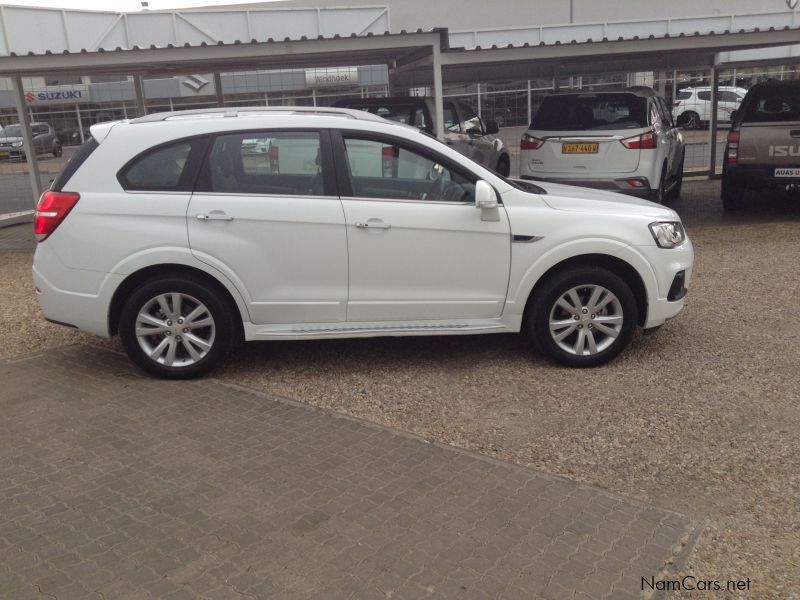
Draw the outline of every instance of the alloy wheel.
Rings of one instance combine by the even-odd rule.
[[[608,289],[599,285],[583,285],[574,287],[562,294],[551,308],[549,318],[549,329],[553,340],[561,349],[570,354],[578,356],[594,355],[602,352],[612,345],[620,334],[623,326],[623,311],[621,303],[617,296]]]
[[[210,311],[202,302],[190,295],[182,293],[164,293],[154,297],[145,303],[136,316],[135,329],[136,338],[141,349],[152,360],[165,366],[182,367],[192,365],[204,358],[213,347],[216,331],[214,319]]]

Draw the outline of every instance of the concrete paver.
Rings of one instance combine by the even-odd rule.
[[[689,518],[568,481],[325,411],[210,380],[170,382],[146,378],[133,369],[125,356],[88,346],[71,346],[0,365],[0,597],[19,598],[37,595],[84,598],[95,592],[107,597],[266,598],[526,598],[607,597],[624,592],[639,596],[642,579],[662,570],[696,525]]]

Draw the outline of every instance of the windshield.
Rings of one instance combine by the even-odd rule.
[[[22,133],[20,125],[11,125],[2,129],[2,137],[22,137]]]
[[[628,93],[556,95],[546,97],[532,121],[530,129],[548,131],[570,131],[634,129],[647,127],[647,102],[645,98]]]

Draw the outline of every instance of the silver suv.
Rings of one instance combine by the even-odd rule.
[[[52,154],[57,157],[62,155],[62,147],[56,136],[52,126],[47,123],[37,122],[31,124],[34,150],[36,154]],[[26,161],[26,157],[23,145],[23,138],[22,127],[19,123],[6,126],[0,133],[0,158],[19,158]]]
[[[731,130],[728,135],[724,161],[721,193],[724,210],[740,209],[746,189],[784,189],[791,192],[800,191],[800,80],[769,82],[755,85],[747,94],[740,108],[733,115]]]

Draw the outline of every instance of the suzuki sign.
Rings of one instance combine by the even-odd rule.
[[[88,86],[84,85],[77,85],[73,86],[50,86],[42,90],[30,91],[25,92],[24,96],[27,104],[31,106],[35,106],[57,104],[76,104],[89,102]]]

